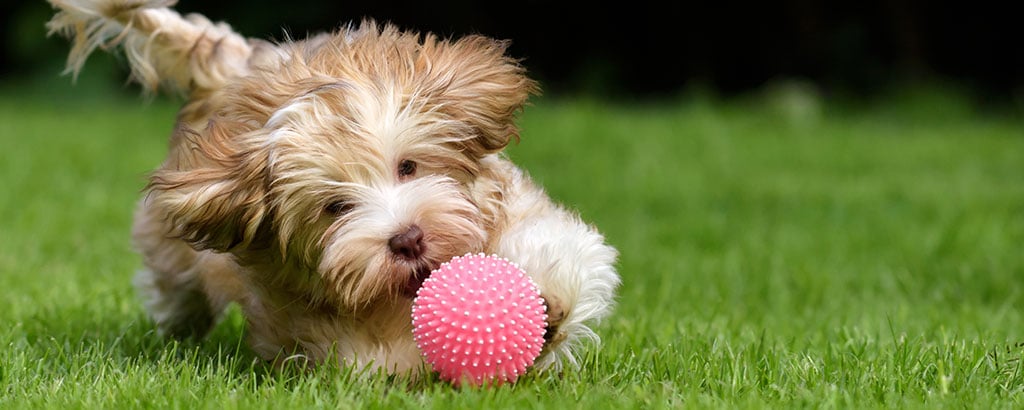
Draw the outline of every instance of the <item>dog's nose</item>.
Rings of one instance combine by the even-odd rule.
[[[423,231],[416,225],[411,225],[407,230],[390,238],[388,245],[392,252],[398,256],[407,260],[416,260],[423,254],[425,247],[423,240]]]

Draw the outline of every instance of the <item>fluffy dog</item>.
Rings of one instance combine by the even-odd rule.
[[[304,40],[275,43],[242,37],[227,26],[194,14],[184,17],[169,8],[174,0],[49,0],[57,10],[47,28],[73,39],[67,70],[77,74],[87,56],[97,48],[122,47],[135,79],[151,92],[161,88],[182,93],[188,99],[180,111],[165,162],[153,172],[136,212],[132,238],[147,268],[136,276],[136,284],[160,333],[174,337],[202,337],[229,303],[238,302],[245,316],[252,350],[277,364],[289,356],[314,363],[338,359],[342,364],[413,374],[425,368],[411,334],[411,298],[430,271],[454,256],[479,252],[501,255],[519,264],[539,285],[548,310],[545,346],[536,366],[543,368],[575,364],[581,341],[598,339],[588,326],[610,312],[620,280],[614,268],[617,253],[597,230],[551,199],[500,152],[519,134],[514,118],[537,88],[518,61],[506,55],[506,43],[477,35],[452,40],[407,31],[370,21]]]

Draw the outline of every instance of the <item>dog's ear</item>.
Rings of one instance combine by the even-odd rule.
[[[467,149],[478,156],[499,152],[514,139],[518,141],[519,131],[514,118],[523,107],[530,95],[539,92],[537,84],[527,76],[525,70],[518,61],[506,55],[507,42],[471,34],[452,43],[436,42],[429,35],[424,44],[421,63],[428,64],[434,89],[433,95],[440,111],[447,113],[452,118],[470,125],[476,136],[465,142]]]
[[[179,129],[174,138],[182,138],[172,150],[166,164],[151,175],[147,199],[151,205],[165,213],[171,235],[183,239],[198,249],[229,250],[250,245],[257,239],[262,224],[270,219],[267,215],[266,192],[267,154],[256,144],[247,144],[246,124],[225,120],[212,120],[203,131]]]

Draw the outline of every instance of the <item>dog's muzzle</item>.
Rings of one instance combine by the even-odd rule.
[[[417,292],[432,272],[431,268],[424,266],[425,267],[416,268],[411,275],[403,290],[403,296],[410,298],[415,298]]]
[[[391,252],[398,257],[407,261],[416,261],[422,256],[425,251],[424,235],[422,229],[416,225],[410,225],[406,230],[395,235],[388,240],[388,245]]]

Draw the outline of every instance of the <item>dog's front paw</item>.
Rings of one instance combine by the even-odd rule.
[[[548,351],[565,341],[567,334],[560,329],[561,324],[567,316],[567,310],[563,303],[559,298],[549,295],[541,294],[542,298],[544,302],[547,316],[545,333],[543,337],[545,341],[544,346],[544,351]]]

